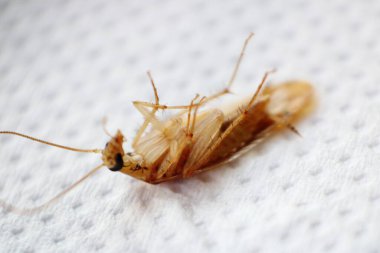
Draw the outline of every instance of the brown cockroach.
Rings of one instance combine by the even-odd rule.
[[[171,106],[160,104],[157,90],[150,73],[148,73],[155,96],[155,103],[134,101],[133,104],[146,120],[139,129],[132,144],[134,152],[125,152],[123,146],[125,138],[119,129],[103,149],[80,149],[63,146],[11,131],[0,131],[0,134],[11,134],[26,138],[49,145],[73,151],[98,153],[102,155],[103,163],[95,168],[71,186],[43,205],[32,209],[20,209],[0,201],[1,205],[9,210],[21,213],[34,213],[51,204],[75,187],[85,179],[104,166],[108,167],[111,171],[118,171],[148,183],[155,184],[181,178],[187,178],[230,161],[236,158],[268,135],[282,129],[287,128],[298,134],[292,124],[312,108],[314,100],[314,94],[312,86],[306,82],[300,81],[293,81],[274,86],[263,88],[265,82],[271,71],[265,73],[260,84],[254,93],[238,103],[223,108],[204,109],[207,103],[217,98],[229,93],[236,76],[247,45],[253,34],[251,33],[245,41],[239,57],[227,86],[228,87],[211,96],[199,98],[198,94],[189,105]],[[166,120],[160,120],[155,115],[158,110],[167,110],[169,109],[177,109],[182,111]]]

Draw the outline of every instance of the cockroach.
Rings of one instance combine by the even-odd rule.
[[[133,152],[126,152],[123,147],[125,139],[120,130],[113,136],[106,132],[111,138],[104,149],[79,149],[56,144],[12,131],[0,131],[0,134],[8,134],[20,136],[34,141],[64,149],[78,152],[99,153],[102,157],[102,164],[93,169],[75,183],[46,203],[38,207],[30,209],[19,209],[0,200],[1,205],[9,210],[20,213],[33,213],[41,210],[54,202],[104,166],[115,172],[120,172],[151,184],[156,184],[172,180],[190,177],[233,160],[271,134],[285,128],[299,134],[293,125],[294,122],[309,112],[313,105],[314,99],[313,87],[309,83],[302,81],[291,81],[276,85],[263,87],[271,71],[266,72],[256,90],[253,94],[241,100],[238,107],[237,104],[226,106],[224,110],[220,108],[204,109],[207,103],[229,93],[236,76],[247,46],[254,33],[252,33],[246,38],[238,59],[226,88],[215,94],[208,97],[195,96],[188,105],[171,106],[160,104],[158,92],[150,72],[148,74],[155,96],[155,104],[141,101],[134,101],[133,105],[143,116],[145,120],[139,129],[132,143]],[[165,120],[161,120],[156,117],[156,112],[160,110],[180,110],[179,113]]]

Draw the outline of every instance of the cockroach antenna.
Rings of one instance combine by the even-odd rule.
[[[22,215],[33,214],[37,213],[58,201],[61,198],[68,193],[77,186],[92,175],[102,167],[105,165],[101,164],[93,169],[78,180],[70,186],[61,192],[45,203],[37,207],[31,208],[19,208],[0,199],[0,206],[4,208],[5,210]],[[37,142],[47,145],[67,150],[76,152],[89,153],[100,153],[103,151],[99,149],[83,149],[75,148],[54,143],[50,142],[37,138],[24,134],[12,131],[0,131],[0,134],[9,135],[14,135],[31,140]]]

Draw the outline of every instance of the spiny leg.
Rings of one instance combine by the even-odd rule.
[[[197,103],[199,104],[195,106],[195,109],[193,113],[193,119],[190,131],[191,131],[192,135],[193,134],[195,129],[195,125],[197,117],[198,110],[200,106],[206,98],[205,96],[203,97],[202,97],[199,103]]]
[[[160,122],[155,116],[153,113],[153,115],[149,115],[149,111],[145,108],[153,108],[153,110],[157,110],[160,109],[164,110],[169,109],[167,110],[176,109],[182,109],[180,110],[187,109],[188,111],[188,119],[187,124],[190,125],[190,122],[192,122],[191,118],[191,114],[192,108],[196,107],[196,111],[198,110],[199,106],[201,106],[206,97],[202,97],[202,98],[199,103],[194,102],[198,99],[199,95],[200,94],[196,94],[195,98],[193,98],[190,105],[172,106],[163,105],[140,101],[133,101],[133,104],[144,117],[147,118],[148,124],[152,123],[154,127],[158,130],[162,130],[163,126]],[[191,126],[186,127],[187,130],[192,128],[193,123]],[[192,114],[195,115],[195,112]]]
[[[144,123],[146,123],[146,126],[144,127],[145,124],[143,124],[141,128],[140,127],[139,132],[135,139],[134,144],[136,144],[138,143],[138,139],[140,139],[144,131],[149,123],[152,124],[153,127],[158,130],[163,131],[165,128],[164,124],[158,119],[156,117],[152,112],[147,109],[147,107],[139,103],[135,102],[133,102],[133,104],[138,111],[142,114],[145,119]],[[137,141],[136,139],[137,137]]]
[[[163,132],[167,131],[166,130],[166,125],[148,110],[149,106],[147,106],[143,103],[138,102],[140,101],[136,101],[132,103],[135,107],[151,125],[152,125],[153,129]],[[189,109],[195,107],[197,112],[198,109],[197,109],[200,105],[200,103],[196,103],[194,101],[198,98],[198,94],[192,101],[192,105],[185,106],[188,108],[188,119],[190,117],[188,120],[188,125],[185,129],[185,134],[191,134],[191,129],[194,129],[193,124],[196,124],[195,123],[194,119],[193,121],[191,119],[191,113],[192,109]],[[196,112],[192,113],[196,119]],[[194,123],[190,125],[191,122]],[[132,146],[135,148],[137,146]],[[169,108],[167,109],[171,109],[173,108]],[[137,141],[136,144],[137,145]]]
[[[234,82],[236,77],[241,63],[245,53],[246,48],[250,40],[253,36],[255,34],[251,33],[250,33],[246,39],[243,46],[242,51],[241,49],[240,55],[234,69],[227,86],[227,89],[231,89],[230,88]]]
[[[164,126],[156,116],[150,112],[147,108],[164,109],[162,110],[171,109],[189,109],[192,105],[182,106],[166,106],[165,104],[164,108],[162,105],[155,106],[157,105],[151,103],[140,101],[133,101],[133,104],[138,111],[145,117],[148,122],[147,124],[151,123],[155,129],[159,130],[163,130]],[[194,106],[198,105],[198,103],[194,103],[192,106]]]
[[[186,134],[188,137],[192,138],[194,133],[197,116],[198,110],[201,105],[206,98],[205,96],[201,98],[201,100],[195,106],[195,100],[198,99],[199,95],[197,93],[195,97],[196,98],[193,98],[190,104],[187,117]],[[195,108],[193,112],[192,119],[191,118],[191,114],[193,107]]]
[[[265,73],[259,85],[254,94],[250,100],[247,106],[247,110],[251,107],[256,100],[259,94],[269,75],[270,74],[275,72],[276,70],[274,69],[266,72]]]
[[[190,105],[188,109],[187,121],[186,128],[186,136],[191,136],[190,129],[191,113],[192,109],[194,105],[195,100],[199,97],[199,94],[196,94],[196,95],[191,101]]]
[[[145,130],[150,122],[148,118],[145,118],[145,119],[141,127],[140,127],[132,144],[132,147],[135,147],[139,141]],[[154,92],[155,98],[155,105],[158,106],[159,104],[159,99],[158,92],[151,74],[149,70],[147,73],[147,74],[149,78]],[[155,117],[154,116],[155,114],[158,109],[157,107],[154,107],[151,112],[151,116]]]
[[[250,41],[254,34],[252,33],[250,33],[246,39],[241,50],[239,57],[236,63],[230,78],[227,84],[227,87],[226,87],[222,90],[218,92],[217,93],[207,97],[207,99],[202,103],[204,104],[212,100],[222,96],[231,92],[230,90],[235,80],[245,53],[247,47]]]
[[[209,96],[199,103],[200,105],[204,105],[209,102],[213,100],[229,93],[231,93],[231,90],[230,90],[235,80],[237,75],[240,68],[240,65],[242,61],[245,54],[246,49],[250,41],[254,34],[252,33],[250,33],[246,39],[241,50],[239,57],[236,63],[230,78],[227,84],[227,87],[226,87],[222,90],[214,94]]]
[[[204,99],[202,103],[198,104],[203,105],[213,100],[226,94],[230,93],[230,90],[235,80],[242,61],[247,47],[250,41],[254,34],[250,33],[246,39],[241,50],[239,57],[236,63],[230,78],[227,84],[227,87],[220,91],[214,94],[209,96],[205,99]],[[148,107],[156,108],[161,109],[188,109],[189,105],[170,106],[164,105],[159,105],[153,104],[148,102],[136,101]],[[197,106],[197,104],[193,104],[193,106]]]
[[[151,108],[164,110],[167,109],[187,109],[191,106],[189,105],[181,105],[175,106],[163,105],[161,104],[157,105],[153,103],[142,101],[133,101],[134,104],[138,104],[143,106]],[[195,106],[198,104],[196,103],[192,105]]]
[[[133,104],[138,111],[144,116],[148,122],[148,124],[151,123],[153,127],[157,130],[163,131],[165,127],[164,126],[160,120],[156,118],[156,116],[150,112],[147,108],[164,109],[162,110],[169,109],[188,109],[188,110],[192,107],[198,106],[202,104],[198,103],[193,103],[192,105],[180,106],[166,106],[166,104],[163,108],[162,105],[157,105],[150,103],[139,101],[134,101]]]
[[[156,105],[150,103],[139,101],[134,101],[133,104],[140,113],[145,117],[148,122],[152,124],[153,129],[163,132],[165,132],[165,126],[162,122],[157,119],[155,115],[149,115],[146,108],[163,109],[161,110],[170,109],[177,109],[183,110],[180,114],[176,115],[179,116],[187,112],[183,109],[187,109],[188,114],[187,119],[187,125],[184,132],[186,136],[190,136],[191,134],[189,129],[193,129],[194,128],[190,127],[191,117],[191,112],[193,107],[197,106],[197,109],[200,105],[200,103],[195,103],[194,101],[199,97],[198,93],[195,98],[192,100],[190,105],[178,106],[174,106],[158,105],[158,107],[156,107]],[[142,134],[138,137],[141,138]],[[136,145],[132,147],[136,148]]]
[[[153,78],[150,71],[147,71],[147,74],[149,78],[154,92],[155,98],[155,104],[158,105],[159,105],[159,98],[156,86],[155,85]]]

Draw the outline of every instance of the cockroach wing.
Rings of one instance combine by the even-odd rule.
[[[144,160],[145,166],[151,166],[157,163],[161,158],[163,156],[167,153],[169,145],[168,139],[166,137],[162,132],[158,130],[152,129],[152,130],[142,137],[135,147],[135,152],[139,154],[144,154]]]
[[[282,117],[290,123],[292,123],[298,119],[309,113],[314,109],[316,101],[315,100],[315,96],[313,86],[307,82],[303,81],[288,81],[280,85],[276,85],[269,87],[265,88],[263,92],[265,95],[270,96],[270,102],[269,102],[266,110],[269,115],[278,117]]]
[[[159,165],[162,161],[168,154],[170,148],[170,144],[174,139],[179,137],[180,133],[183,133],[183,131],[179,132],[182,126],[182,122],[181,118],[173,118],[163,123],[163,127],[164,131],[158,130],[154,128],[142,137],[135,147],[135,151],[139,154],[143,154],[145,160],[146,166],[155,166]]]
[[[167,177],[168,176],[172,176],[176,173],[176,169],[178,164],[183,156],[185,156],[186,150],[189,149],[190,144],[187,139],[186,134],[181,123],[183,121],[179,118],[176,120],[172,119],[173,125],[168,128],[170,132],[169,143],[168,151],[158,169],[157,174],[157,178],[161,178],[165,173]]]
[[[151,166],[157,163],[158,159],[159,161],[163,155],[167,152],[169,145],[169,143],[167,139],[164,134],[160,131],[156,130],[152,130],[152,131],[148,133],[140,139],[139,143],[135,146],[135,152],[139,154],[144,154],[144,158],[145,166]]]

